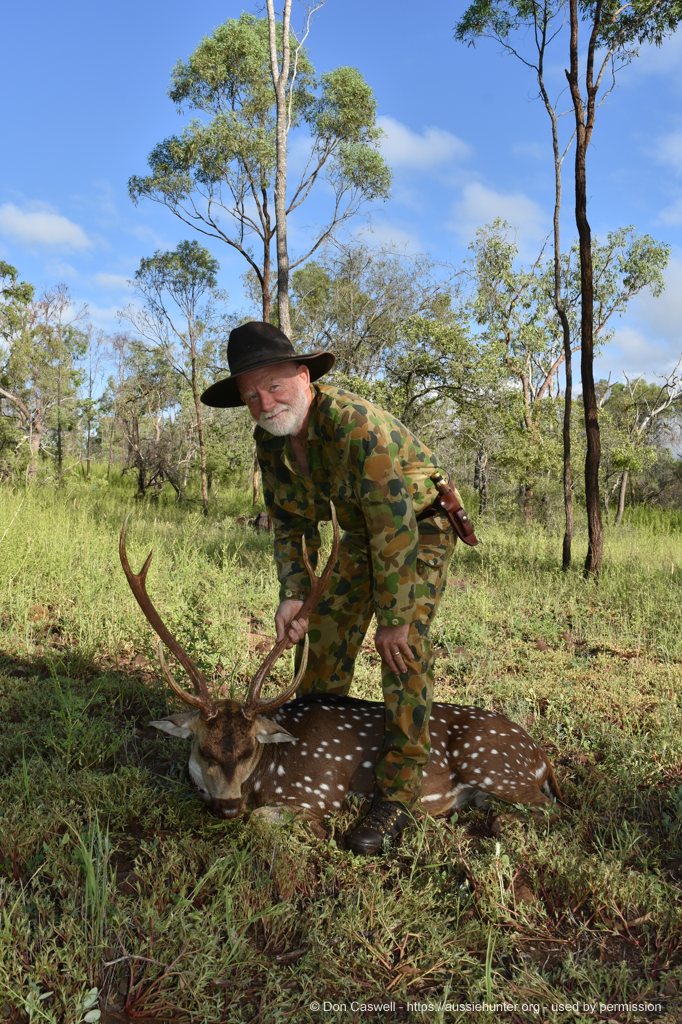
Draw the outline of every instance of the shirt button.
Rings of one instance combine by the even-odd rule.
[[[391,620],[392,624],[393,625],[400,625],[400,621],[398,618],[394,618]]]

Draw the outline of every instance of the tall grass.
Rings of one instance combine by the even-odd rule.
[[[673,1024],[680,992],[680,856],[682,808],[681,621],[682,546],[676,517],[630,518],[621,530],[607,529],[606,567],[598,583],[557,568],[561,538],[547,530],[482,522],[479,549],[457,549],[436,629],[438,698],[499,708],[528,728],[554,759],[568,806],[538,818],[520,809],[493,823],[480,812],[465,812],[444,823],[423,817],[392,858],[354,859],[337,841],[359,811],[352,801],[327,823],[325,840],[298,822],[282,830],[258,820],[217,822],[196,801],[186,779],[186,748],[149,730],[146,723],[175,705],[157,671],[153,636],[133,600],[117,561],[118,531],[133,502],[101,483],[88,492],[73,482],[62,491],[0,492],[0,1020],[57,1022],[139,1019],[205,1022],[320,1021],[313,1002],[347,1006],[324,1015],[326,1020],[378,1019],[350,1004],[395,1001],[395,1020],[471,1021],[471,1012],[443,1009],[442,1003],[514,1003],[505,1020],[566,1024],[595,1019],[626,1021],[667,1019],[633,1009],[602,1014],[552,1009],[552,1004],[660,1003]],[[227,511],[208,518],[173,505],[133,509],[127,543],[133,568],[155,549],[147,586],[164,619],[221,692],[240,696],[270,637],[277,592],[268,538],[236,525],[239,495],[228,496]],[[354,693],[379,698],[378,661],[369,641],[359,658]],[[473,1018],[485,1024],[501,1018],[485,1008]],[[408,1003],[433,1004],[430,1011],[409,1010]]]

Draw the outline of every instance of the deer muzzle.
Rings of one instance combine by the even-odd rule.
[[[229,819],[237,817],[241,813],[242,799],[212,799],[209,804],[209,808],[213,814],[220,818]]]

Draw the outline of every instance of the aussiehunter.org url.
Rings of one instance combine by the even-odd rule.
[[[385,1002],[370,1002],[354,1001],[347,1003],[326,1000],[311,1002],[310,1007],[311,1012],[331,1013],[348,1012],[373,1014],[394,1012],[398,1009],[421,1013],[477,1013],[484,1012],[509,1013],[522,1011],[540,1016],[548,1010],[557,1013],[567,1012],[600,1015],[605,1013],[622,1012],[661,1013],[663,1009],[663,1004],[650,1002],[632,1003],[573,1002],[545,1004],[533,1003],[524,1003],[520,1004],[503,1002],[499,1003],[475,1002],[456,1003],[448,1002],[408,1002],[399,1004],[395,1001]]]

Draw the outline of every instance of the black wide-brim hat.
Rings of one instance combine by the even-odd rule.
[[[331,352],[319,351],[304,355],[298,354],[286,335],[276,327],[266,322],[251,321],[231,331],[227,346],[227,356],[230,376],[213,384],[202,393],[201,401],[208,406],[221,408],[236,407],[244,404],[238,390],[238,381],[241,376],[256,369],[276,364],[292,362],[307,365],[311,381],[316,380],[331,369],[336,359]]]

